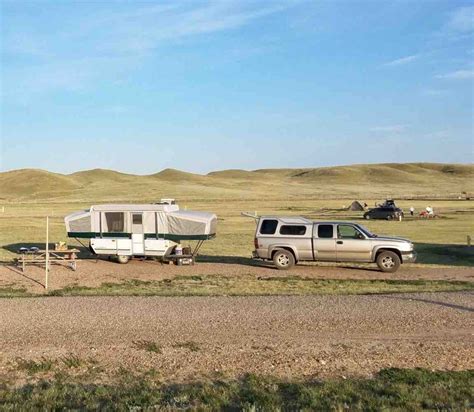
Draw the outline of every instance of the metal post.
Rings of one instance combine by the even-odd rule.
[[[48,289],[48,282],[49,262],[49,216],[47,216],[46,219],[46,245],[45,249],[46,253],[45,260],[45,289]]]

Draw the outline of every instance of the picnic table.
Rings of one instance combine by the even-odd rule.
[[[49,254],[48,261],[49,264],[68,265],[74,272],[77,268],[77,255],[80,251],[77,249],[67,249],[63,250],[49,250],[48,253]],[[21,255],[16,260],[17,265],[21,266],[22,271],[25,272],[27,265],[46,265],[46,250],[35,250],[31,251],[20,251]]]

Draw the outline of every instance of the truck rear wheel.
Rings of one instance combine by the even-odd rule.
[[[117,258],[118,263],[123,264],[125,264],[129,262],[130,258],[129,256],[123,255],[118,255]]]
[[[286,250],[278,250],[274,253],[273,260],[273,261],[278,270],[287,270],[294,266],[295,263],[295,259],[292,253]]]
[[[376,262],[378,266],[381,271],[386,272],[392,273],[397,271],[401,263],[399,256],[395,253],[390,251],[382,251],[377,257]]]

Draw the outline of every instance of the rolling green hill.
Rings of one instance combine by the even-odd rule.
[[[445,197],[455,198],[463,192],[474,193],[474,165],[421,163],[408,164],[382,164],[292,169],[262,169],[253,171],[237,170],[228,170],[212,172],[206,175],[195,174],[173,169],[167,169],[151,175],[142,176],[101,169],[82,171],[66,175],[34,169],[24,169],[0,173],[0,198],[9,201],[49,200],[56,201],[79,201],[94,200],[99,201],[128,200],[155,201],[161,197],[176,197],[182,199],[251,199],[280,198],[302,196],[314,198],[363,198],[391,196],[408,198],[420,196]]]
[[[0,173],[0,198],[11,199],[26,198],[30,197],[35,198],[46,196],[66,196],[80,187],[80,183],[73,177],[36,169],[21,169],[12,171]]]

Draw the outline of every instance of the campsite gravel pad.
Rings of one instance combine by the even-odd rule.
[[[474,368],[474,309],[472,292],[440,293],[348,296],[194,297],[87,297],[8,299],[0,299],[0,381],[24,382],[24,374],[15,370],[15,359],[57,359],[74,354],[80,359],[94,359],[104,370],[101,380],[111,377],[121,366],[133,371],[155,369],[161,379],[181,381],[206,377],[234,377],[249,372],[287,377],[311,377],[369,375],[384,367],[422,367],[436,369],[461,369]],[[154,342],[153,351],[138,342]]]

